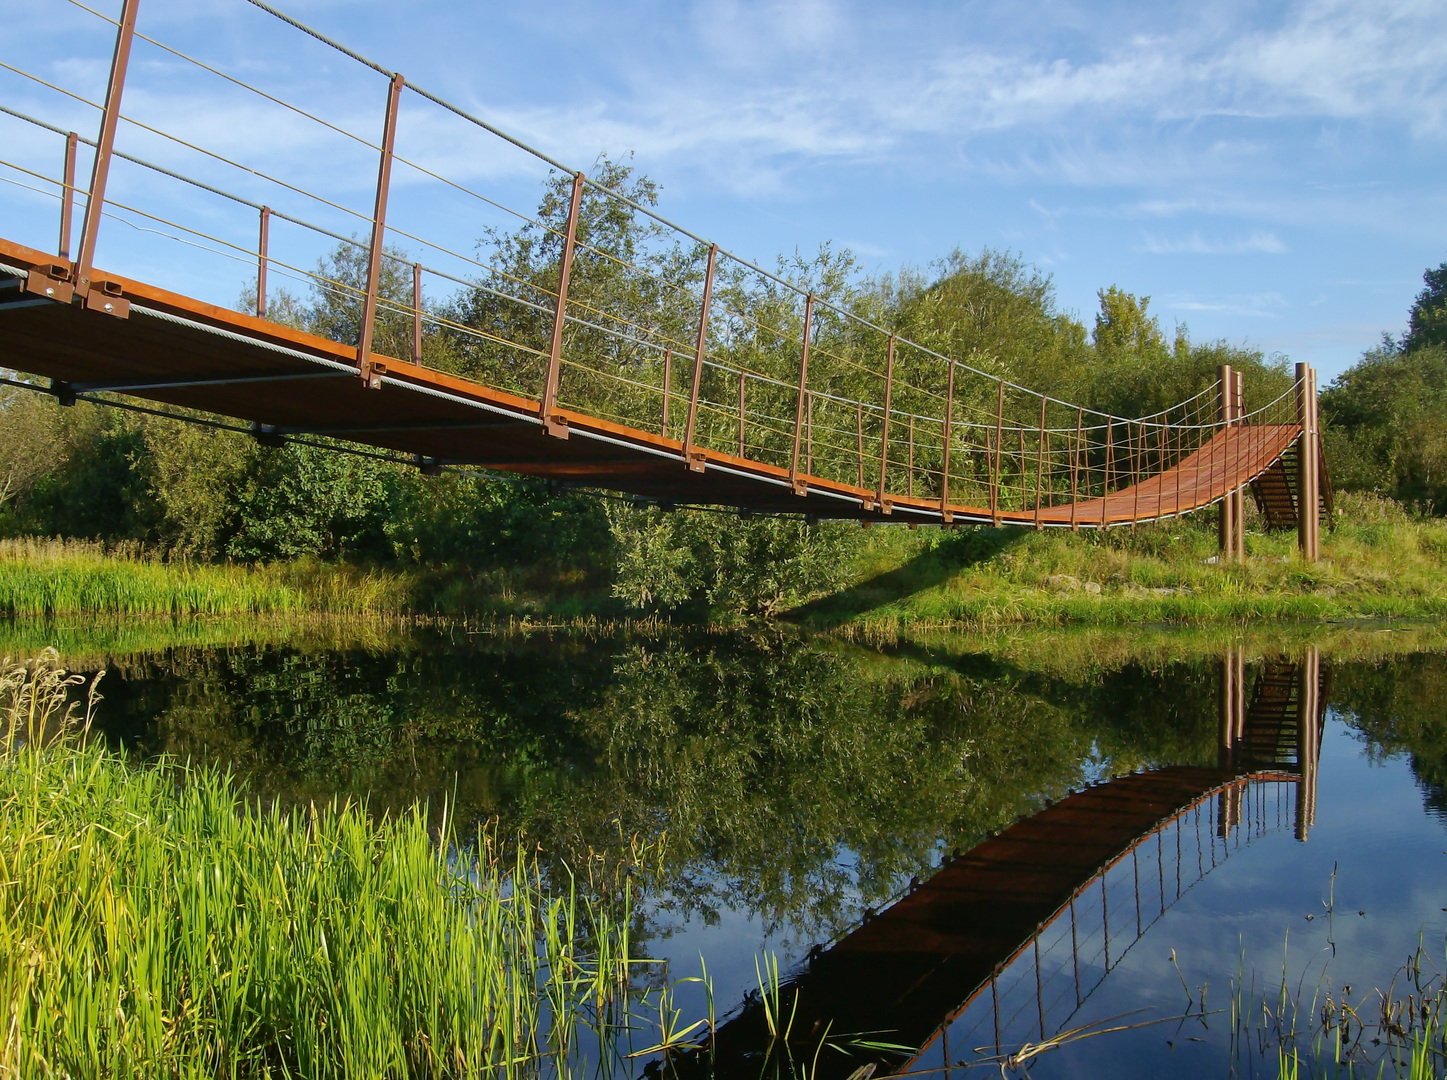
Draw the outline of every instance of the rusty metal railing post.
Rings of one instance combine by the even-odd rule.
[[[746,445],[746,373],[740,369],[738,376],[738,389],[737,453],[740,458],[745,457]]]
[[[815,296],[811,292],[806,298],[803,326],[795,423],[790,475],[790,483],[795,494],[807,495],[807,483],[800,478],[799,467],[808,388],[807,384],[808,366]]]
[[[423,359],[424,336],[423,331],[423,266],[419,263],[412,263],[412,300],[413,316],[412,359],[414,364],[421,366]]]
[[[664,359],[662,381],[662,400],[661,433],[664,438],[668,437],[670,400],[672,376],[672,363],[673,351],[671,347],[666,347],[664,353]]]
[[[856,402],[856,488],[864,489],[864,437],[863,402]]]
[[[1075,437],[1071,454],[1071,492],[1070,528],[1074,531],[1078,531],[1079,479],[1080,460],[1084,452],[1084,439],[1083,408],[1077,407],[1077,420]]]
[[[557,403],[561,374],[562,350],[569,285],[576,247],[576,236],[585,181],[583,172],[578,172],[573,175],[568,218],[566,227],[547,369],[540,406],[540,418],[546,433],[562,438],[567,438],[567,427],[556,414]]]
[[[269,207],[263,206],[259,212],[256,299],[255,312],[258,318],[266,318],[268,295],[269,242],[270,222],[272,212]]]
[[[61,214],[59,228],[58,255],[63,260],[69,261],[71,249],[73,214],[75,198],[75,182],[77,151],[79,136],[74,131],[67,133],[62,184],[61,205]]]
[[[99,226],[105,203],[105,194],[113,153],[128,65],[135,32],[139,0],[123,0],[99,135],[95,147],[91,180],[82,227],[79,252],[74,269],[73,282],[75,291],[85,297],[87,308],[124,316],[128,311],[128,306],[107,302],[105,297],[91,297],[91,282]]]
[[[715,281],[718,246],[714,243],[708,250],[690,393],[683,444],[684,461],[689,470],[703,471],[702,456],[695,453],[696,425],[707,346],[707,336],[713,290]]]
[[[896,335],[890,334],[887,345],[884,406],[881,435],[880,466],[877,491],[877,501],[881,512],[888,513],[891,509],[886,497],[888,466],[888,454],[892,404],[893,378],[896,354]]]
[[[364,386],[379,390],[385,365],[376,363],[372,357],[375,318],[378,302],[385,241],[385,220],[390,188],[390,179],[400,98],[405,83],[401,74],[394,74],[389,83],[372,223],[366,284],[357,354],[360,373]]]
[[[1110,491],[1114,461],[1114,431],[1115,417],[1107,417],[1105,442],[1104,447],[1104,462],[1099,526],[1103,529],[1108,528],[1107,501]]]
[[[940,516],[943,524],[950,524],[953,520],[953,514],[949,507],[949,489],[952,436],[952,418],[955,390],[956,368],[954,361],[950,360],[948,364],[947,389],[942,438],[943,443],[940,497]],[[911,420],[911,472],[913,468],[913,424]]]
[[[1042,394],[1040,404],[1039,433],[1039,455],[1037,461],[1037,469],[1035,499],[1035,517],[1034,524],[1036,529],[1040,529],[1042,525],[1041,515],[1044,498],[1044,489],[1043,484],[1048,441],[1046,426],[1047,417],[1046,399]]]
[[[990,511],[993,525],[998,528],[1001,524],[999,500],[1002,468],[1003,417],[1005,390],[1004,382],[1000,379],[997,383],[997,407],[992,459],[989,497]]]

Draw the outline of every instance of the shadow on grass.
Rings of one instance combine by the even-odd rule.
[[[834,628],[859,616],[886,606],[904,598],[940,586],[961,571],[988,561],[1028,535],[1025,530],[1008,528],[968,527],[953,530],[937,544],[921,552],[901,566],[794,609],[784,617],[791,621],[822,629]]]

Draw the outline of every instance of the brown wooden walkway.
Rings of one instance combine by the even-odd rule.
[[[691,467],[682,441],[559,407],[545,426],[541,403],[396,358],[371,355],[381,385],[371,390],[362,381],[355,348],[97,269],[88,303],[70,302],[66,280],[75,268],[55,256],[0,239],[0,342],[5,366],[49,379],[61,400],[102,392],[231,417],[253,424],[259,437],[318,434],[409,455],[421,465],[475,467],[624,492],[667,504],[708,504],[816,517],[927,523],[947,520],[1020,526],[1093,528],[1170,517],[1212,504],[1266,472],[1299,439],[1300,426],[1279,423],[1223,428],[1169,470],[1101,498],[1024,509],[977,506],[889,492],[882,502],[876,489],[815,475],[792,476],[787,468],[708,448],[693,447]],[[56,300],[44,297],[48,286],[58,289]]]

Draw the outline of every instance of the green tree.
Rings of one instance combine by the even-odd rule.
[[[1408,332],[1402,344],[1404,351],[1412,352],[1425,347],[1440,346],[1447,347],[1447,261],[1433,269],[1429,269],[1423,274],[1425,286],[1416,299],[1409,313]]]

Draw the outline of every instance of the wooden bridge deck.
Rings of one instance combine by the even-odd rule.
[[[787,469],[710,449],[695,448],[702,470],[686,468],[682,442],[560,407],[568,438],[546,433],[540,402],[380,354],[372,359],[386,370],[378,390],[364,387],[353,347],[97,270],[93,304],[111,295],[130,312],[124,319],[24,291],[25,276],[58,264],[55,256],[0,240],[0,307],[0,337],[5,366],[62,383],[73,393],[112,392],[166,405],[238,418],[278,434],[331,436],[416,457],[422,463],[470,466],[625,492],[670,504],[710,504],[818,517],[927,523],[949,520],[1037,527],[1093,528],[1174,516],[1211,504],[1265,472],[1300,435],[1300,427],[1285,424],[1227,428],[1173,468],[1129,488],[1073,504],[1001,510],[891,494],[880,509],[877,491],[818,476],[803,476],[804,494],[796,494]]]

